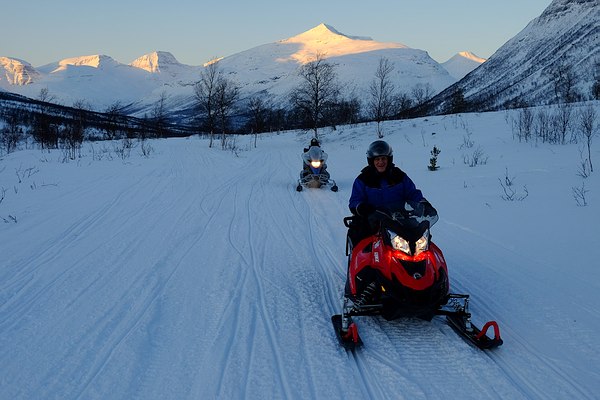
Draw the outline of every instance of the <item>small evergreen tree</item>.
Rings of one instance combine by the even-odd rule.
[[[434,146],[430,154],[433,156],[430,159],[430,163],[428,167],[429,170],[434,171],[438,169],[439,167],[437,164],[437,158],[438,156],[441,152],[442,151],[435,146]]]

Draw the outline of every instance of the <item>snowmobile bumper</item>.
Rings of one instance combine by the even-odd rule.
[[[309,188],[316,188],[329,187],[331,191],[338,192],[338,187],[334,180],[330,179],[329,174],[309,174],[304,176],[303,176],[298,180],[298,184],[296,188],[297,191],[302,191],[304,187]]]

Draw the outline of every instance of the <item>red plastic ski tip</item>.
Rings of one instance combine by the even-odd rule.
[[[499,327],[496,321],[488,321],[483,327],[480,332],[476,335],[476,339],[479,340],[484,336],[486,335],[487,330],[491,327],[493,327],[494,331],[494,340],[499,340],[500,338],[501,340]]]
[[[343,335],[343,339],[346,340],[350,340],[355,343],[358,343],[359,338],[358,333],[357,327],[355,323],[353,323],[348,327],[348,331]]]

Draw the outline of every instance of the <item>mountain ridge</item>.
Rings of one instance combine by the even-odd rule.
[[[401,43],[379,42],[368,37],[345,35],[330,25],[322,23],[315,27],[289,38],[261,45],[218,59],[219,65],[240,85],[244,98],[259,93],[270,93],[278,102],[287,101],[287,93],[298,83],[297,68],[320,54],[337,65],[340,81],[357,93],[366,92],[376,70],[380,58],[384,57],[393,62],[398,89],[408,92],[416,85],[429,85],[433,93],[437,93],[456,81],[443,66],[431,58],[426,51],[409,47]],[[44,87],[61,103],[68,104],[85,97],[95,109],[105,108],[116,101],[133,105],[130,111],[139,117],[152,109],[153,104],[166,94],[169,107],[175,112],[192,108],[194,100],[193,86],[199,79],[203,66],[192,66],[181,64],[170,52],[157,50],[139,57],[128,64],[122,63],[106,55],[89,55],[64,59],[32,70],[37,71],[39,75],[19,76],[12,72],[12,80],[0,80],[0,88],[35,99]],[[19,87],[9,82],[25,83]],[[7,69],[0,63],[0,72]]]

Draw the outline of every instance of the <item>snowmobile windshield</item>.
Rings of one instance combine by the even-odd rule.
[[[326,153],[319,147],[314,146],[309,149],[308,153],[311,160],[312,161],[320,160],[321,161],[325,162],[327,157]]]
[[[424,215],[424,208],[423,204],[416,202],[398,202],[384,209],[377,210],[383,215],[384,215],[388,225],[396,226],[398,230],[403,229],[420,231],[429,228],[437,222],[439,218],[436,211],[433,215]]]
[[[320,147],[312,146],[305,154],[304,152],[303,158],[306,163],[309,164],[314,161],[320,161],[324,163],[325,163],[327,159],[327,155]]]
[[[369,218],[370,223],[379,221],[381,230],[385,233],[386,240],[394,249],[403,251],[408,254],[416,254],[427,249],[428,247],[430,235],[429,231],[431,226],[436,222],[438,218],[437,214],[433,215],[423,215],[424,206],[420,203],[411,204],[399,203],[385,209],[378,208]]]

